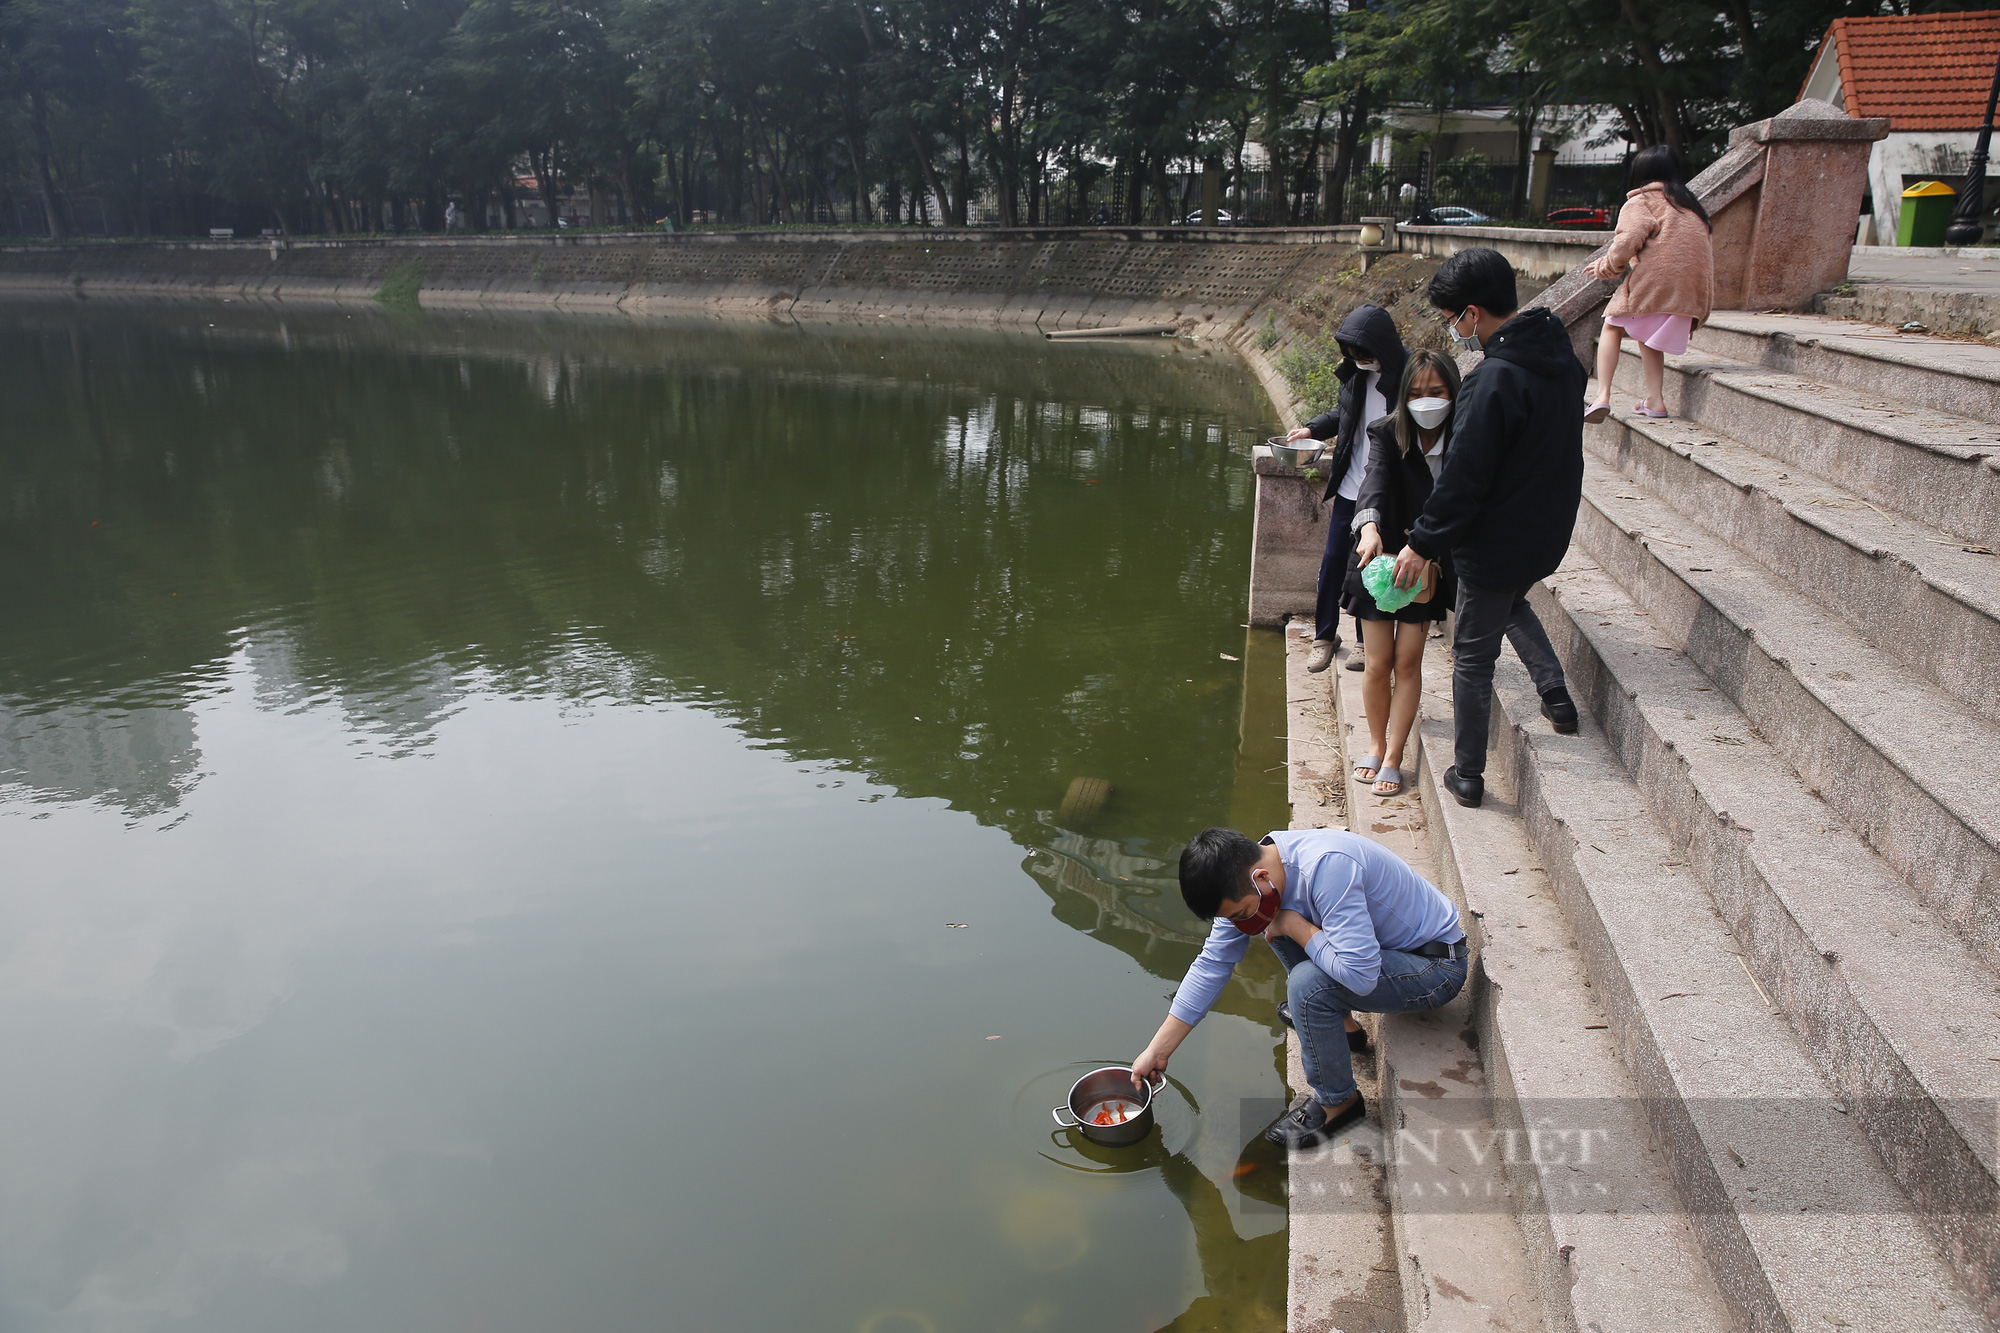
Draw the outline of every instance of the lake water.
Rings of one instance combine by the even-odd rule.
[[[1134,1150],[1081,1146],[1050,1117],[1075,1077],[1142,1049],[1203,930],[1178,902],[1171,862],[1189,831],[1223,821],[1258,832],[1286,821],[1277,635],[1245,632],[1254,435],[1267,410],[1233,360],[1180,345],[1066,345],[987,331],[102,303],[7,306],[0,329],[0,1233],[0,1326],[10,1330],[846,1331],[1282,1329],[1286,1222],[1274,1161],[1247,1145],[1283,1096],[1276,963],[1260,948],[1174,1063],[1158,1136]]]

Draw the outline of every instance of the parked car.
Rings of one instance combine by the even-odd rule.
[[[1483,225],[1494,221],[1491,217],[1472,209],[1456,206],[1435,207],[1430,211],[1435,225],[1458,226]]]
[[[1206,220],[1202,211],[1195,212],[1182,219],[1180,225],[1195,226],[1229,226],[1234,225],[1235,219],[1229,211],[1218,209],[1216,213],[1216,219],[1213,223]]]
[[[1582,207],[1575,206],[1552,209],[1547,215],[1546,221],[1553,226],[1597,229],[1609,229],[1612,224],[1609,210],[1598,207]]]

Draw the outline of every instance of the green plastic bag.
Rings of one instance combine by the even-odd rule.
[[[1419,591],[1417,584],[1403,589],[1394,584],[1394,560],[1385,554],[1372,559],[1361,571],[1362,581],[1374,600],[1379,610],[1386,614],[1393,614],[1411,603]]]

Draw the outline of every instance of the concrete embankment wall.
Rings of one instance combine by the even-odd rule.
[[[178,241],[0,247],[0,292],[142,293],[191,297],[241,296],[286,299],[366,299],[394,278],[413,285],[424,305],[514,304],[677,308],[1030,324],[1049,330],[1144,320],[1176,320],[1189,332],[1211,332],[1196,326],[1239,323],[1291,284],[1315,282],[1354,257],[1358,226],[1289,229],[1079,228],[982,230],[723,232],[570,236],[545,233],[425,238],[321,238],[269,241]],[[1598,238],[1485,229],[1406,229],[1405,249],[1444,253],[1464,243],[1497,245],[1531,273],[1586,253]]]
[[[105,292],[296,299],[372,298],[391,279],[414,280],[422,304],[535,304],[713,309],[743,312],[1005,322],[1060,329],[1140,319],[1238,323],[1284,282],[1352,256],[1354,227],[1249,231],[1097,228],[902,232],[762,232],[568,236],[543,234],[441,238],[337,238],[284,241],[166,242],[0,248],[0,292]]]

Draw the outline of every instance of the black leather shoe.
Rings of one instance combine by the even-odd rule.
[[[1454,765],[1445,771],[1441,779],[1442,783],[1460,805],[1467,807],[1478,807],[1483,799],[1483,776],[1462,777]]]
[[[1309,1148],[1332,1137],[1363,1118],[1366,1112],[1365,1099],[1358,1094],[1347,1109],[1337,1114],[1331,1114],[1313,1098],[1309,1097],[1297,1108],[1282,1117],[1264,1132],[1264,1138],[1284,1148]]]
[[[1541,714],[1551,722],[1553,730],[1559,734],[1574,734],[1578,728],[1578,715],[1576,707],[1565,687],[1560,687],[1542,696]]]

